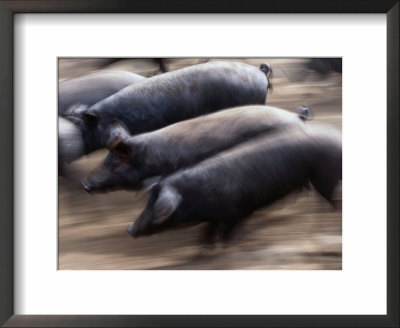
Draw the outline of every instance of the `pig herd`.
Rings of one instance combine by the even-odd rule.
[[[208,221],[204,236],[207,243],[212,243],[217,237],[227,241],[239,223],[257,209],[280,199],[294,191],[311,186],[334,207],[338,206],[333,197],[335,189],[342,178],[342,152],[341,133],[328,126],[311,126],[305,122],[311,118],[307,107],[300,107],[296,113],[266,105],[272,70],[269,64],[261,63],[259,67],[237,62],[209,62],[146,78],[125,71],[104,71],[61,82],[59,86],[58,108],[59,118],[59,173],[63,174],[64,165],[100,148],[108,147],[109,153],[101,165],[81,183],[87,192],[106,192],[120,189],[150,191],[146,207],[136,221],[127,228],[132,237],[148,235],[170,229]]]

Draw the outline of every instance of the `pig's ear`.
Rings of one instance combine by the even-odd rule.
[[[155,177],[150,177],[143,180],[141,184],[141,190],[144,192],[148,192],[153,189],[153,187],[159,184],[161,179],[161,176],[153,176]]]
[[[116,137],[107,144],[107,148],[123,162],[128,163],[129,163],[131,159],[133,154],[131,146],[126,142],[126,139],[118,137]]]
[[[129,136],[130,138],[129,132],[125,125],[120,122],[114,119],[110,129],[110,138],[107,144],[107,148],[124,162],[129,162],[133,154],[133,150],[131,145],[129,143]]]
[[[84,121],[87,125],[91,127],[97,125],[98,120],[98,116],[97,118],[96,114],[88,112],[86,112],[82,114],[82,117]]]
[[[88,105],[78,103],[70,106],[69,106],[65,112],[65,115],[74,116],[78,117],[82,115],[89,107]]]
[[[129,138],[130,136],[130,135],[129,131],[125,125],[117,120],[114,119],[111,126],[110,131],[110,142],[114,139],[119,137],[120,138]]]
[[[160,224],[168,220],[173,213],[177,208],[182,201],[182,197],[180,193],[173,188],[168,187],[162,189],[157,200],[154,205],[154,214],[155,218],[153,222],[156,224]]]

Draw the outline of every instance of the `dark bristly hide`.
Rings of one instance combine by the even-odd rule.
[[[250,104],[265,104],[268,90],[268,75],[259,68],[248,64],[233,62],[211,62],[203,64],[195,65],[148,78],[141,82],[127,87],[113,95],[93,105],[86,110],[81,111],[81,122],[80,127],[84,140],[85,152],[89,153],[97,149],[104,147],[109,139],[111,122],[115,119],[125,124],[130,133],[134,135],[158,129],[176,122],[213,112],[221,109]]]
[[[203,160],[260,134],[266,134],[293,127],[301,129],[305,127],[304,118],[308,113],[304,111],[298,114],[268,106],[245,106],[225,110],[177,123],[155,131],[131,137],[126,129],[118,123],[113,127],[108,147],[111,151],[103,163],[82,184],[87,191],[94,192],[102,192],[119,189],[135,189],[139,188],[143,180],[151,177],[168,175],[179,169],[193,165]]]
[[[211,223],[210,238],[221,229],[226,239],[240,221],[257,209],[269,204],[310,183],[322,197],[335,206],[333,195],[335,189],[342,178],[342,146],[340,133],[328,127],[295,129],[277,132],[274,136],[260,136],[206,160],[191,168],[179,171],[154,186],[146,208],[136,221],[127,229],[133,237],[149,235],[184,224],[207,221]]]

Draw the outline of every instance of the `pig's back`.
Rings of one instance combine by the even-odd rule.
[[[124,122],[133,134],[154,130],[173,123],[225,108],[249,104],[264,104],[266,99],[268,83],[266,76],[256,67],[250,65],[238,63],[213,62],[193,66],[149,78],[141,83],[130,86],[94,105],[88,110],[107,120],[118,119]]]
[[[170,177],[171,183],[179,186],[178,188],[198,189],[206,192],[217,201],[227,200],[232,201],[243,201],[247,203],[258,202],[263,202],[267,199],[272,201],[305,184],[310,176],[310,170],[324,170],[323,166],[332,161],[341,163],[341,140],[335,135],[331,136],[327,133],[315,131],[306,132],[297,130],[289,131],[272,136],[258,137],[206,160],[191,168],[178,172]]]

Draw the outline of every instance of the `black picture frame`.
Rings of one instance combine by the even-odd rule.
[[[0,323],[6,327],[151,327],[159,326],[188,327],[326,327],[399,327],[399,181],[399,18],[399,1],[393,0],[270,0],[204,0],[200,1],[170,0],[99,0],[87,1],[65,0],[54,1],[50,0],[5,0],[0,2],[0,236]],[[387,315],[333,315],[321,316],[303,315],[283,316],[279,315],[229,316],[219,315],[207,316],[151,315],[96,316],[80,315],[14,315],[13,298],[14,273],[13,268],[13,233],[14,183],[13,156],[14,152],[13,139],[13,55],[13,22],[15,13],[385,13],[387,17]]]

